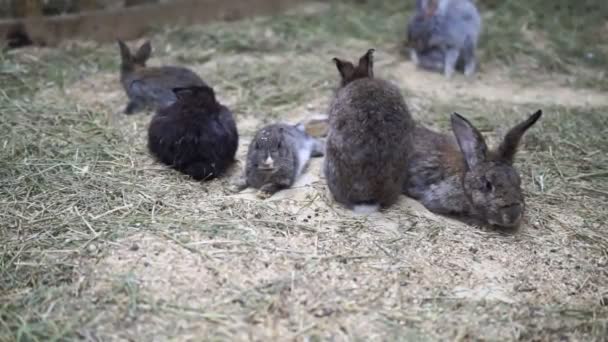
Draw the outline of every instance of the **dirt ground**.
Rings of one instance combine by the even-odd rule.
[[[602,90],[572,86],[573,75],[542,73],[531,75],[534,81],[513,76],[509,67],[487,62],[472,80],[458,74],[451,80],[417,69],[390,44],[363,39],[349,39],[310,50],[226,53],[219,51],[181,49],[161,34],[152,37],[157,52],[149,64],[180,63],[184,54],[194,59],[187,64],[215,87],[220,101],[235,111],[240,138],[237,163],[225,178],[206,183],[196,183],[154,162],[145,149],[148,112],[128,117],[120,113],[126,102],[116,71],[109,67],[87,72],[62,87],[50,86],[36,94],[33,101],[56,108],[71,107],[90,112],[101,134],[115,134],[96,149],[95,157],[69,162],[82,185],[78,190],[84,201],[65,210],[77,220],[77,247],[50,248],[38,255],[40,262],[69,262],[69,280],[55,286],[64,294],[41,296],[36,322],[58,319],[56,336],[98,341],[232,340],[279,341],[438,340],[555,340],[602,341],[608,336],[608,234],[606,230],[606,185],[597,162],[607,153],[608,147],[589,143],[588,134],[600,139],[606,128],[591,122],[607,123],[608,96]],[[257,129],[276,120],[294,123],[325,111],[338,75],[330,59],[335,56],[354,59],[371,47],[376,48],[375,75],[398,83],[416,120],[446,132],[450,112],[457,111],[479,126],[492,143],[515,123],[541,107],[546,114],[524,139],[517,164],[521,171],[527,204],[526,221],[516,233],[472,226],[428,212],[420,203],[403,196],[394,208],[367,216],[352,213],[332,201],[321,172],[322,158],[315,158],[292,189],[284,190],[265,200],[256,199],[254,189],[232,194],[228,187],[243,169],[248,143]],[[84,180],[104,178],[104,188]],[[290,87],[297,83],[306,90],[295,92]],[[101,47],[111,56],[115,45]],[[21,268],[34,261],[23,257]],[[35,57],[49,52],[27,52]],[[27,237],[11,238],[12,243]]]

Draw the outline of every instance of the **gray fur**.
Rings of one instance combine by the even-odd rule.
[[[493,151],[488,150],[483,135],[463,117],[455,113],[451,117],[453,136],[438,133],[421,126],[416,127],[413,131],[413,141],[406,171],[408,176],[403,188],[405,194],[420,201],[431,211],[442,214],[473,218],[480,221],[503,227],[516,227],[524,215],[525,203],[517,170],[512,166],[514,153],[522,136],[540,117],[543,112],[537,111],[526,120],[510,130],[497,150]]]
[[[303,124],[292,125],[282,124],[271,124],[259,130],[249,146],[245,171],[244,180],[239,186],[239,190],[249,187],[256,188],[269,195],[283,189],[291,187],[303,171],[311,157],[320,157],[324,155],[324,147],[323,143],[307,134]],[[271,160],[271,165],[266,163]]]
[[[387,207],[396,202],[406,175],[402,172],[406,166],[408,146],[410,145],[413,122],[408,109],[399,89],[388,81],[378,79],[373,76],[373,50],[369,50],[360,60],[357,68],[350,62],[334,59],[341,76],[340,86],[330,105],[329,114],[329,130],[327,141],[324,171],[329,189],[336,201],[356,210],[358,206]]]
[[[408,42],[411,47],[411,54],[417,65],[425,69],[438,70],[436,61],[437,55],[434,51],[440,51],[443,57],[442,70],[446,77],[450,77],[457,68],[461,68],[467,76],[474,74],[477,66],[477,60],[475,54],[482,28],[482,21],[477,8],[471,0],[417,0],[415,14],[409,21],[407,31]]]
[[[151,52],[151,47],[149,42],[144,43],[135,54],[132,54],[127,45],[123,41],[118,41],[120,49],[122,62],[121,65],[120,80],[129,99],[128,103],[124,110],[125,114],[132,114],[147,108],[155,109],[166,108],[176,102],[177,98],[172,90],[176,88],[186,88],[196,86],[206,86],[207,84],[195,73],[187,68],[174,66],[147,67],[146,63],[150,56]]]

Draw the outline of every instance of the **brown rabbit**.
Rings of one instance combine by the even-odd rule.
[[[411,143],[411,135],[414,125],[408,109],[399,89],[387,81],[373,77],[373,57],[374,49],[370,49],[360,59],[356,67],[350,62],[341,60],[337,58],[333,59],[341,76],[341,82],[329,109],[329,131],[326,144],[326,155],[324,170],[329,189],[336,201],[358,212],[368,212],[388,207],[397,201],[406,174],[402,173],[406,166],[408,147]]]
[[[146,63],[151,54],[151,45],[149,41],[145,42],[138,50],[135,54],[132,54],[127,45],[123,42],[118,40],[122,60],[120,72],[120,80],[129,98],[129,102],[124,110],[125,114],[131,114],[150,107],[153,109],[165,108],[173,104],[178,99],[172,89],[178,88],[199,87],[207,86],[196,73],[186,68],[173,66],[147,67]]]
[[[451,121],[454,137],[434,132],[420,125],[414,129],[412,150],[409,157],[407,170],[408,178],[404,185],[405,194],[420,201],[430,210],[439,214],[452,215],[470,218],[501,227],[515,227],[519,225],[524,214],[525,204],[521,188],[519,175],[513,166],[513,162],[519,142],[524,133],[541,117],[543,111],[539,110],[525,120],[511,129],[496,150],[489,151],[482,135],[468,120],[456,113],[452,114]]]

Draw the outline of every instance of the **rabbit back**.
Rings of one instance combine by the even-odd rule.
[[[439,31],[435,34],[446,36],[440,39],[459,47],[464,48],[467,44],[471,44],[476,47],[482,27],[481,17],[475,5],[469,0],[439,0],[448,2],[446,12],[442,15],[445,17],[438,26]],[[435,39],[432,36],[431,40]]]
[[[380,79],[367,78],[356,80],[340,90],[331,104],[329,113],[330,127],[326,145],[326,159],[324,169],[329,188],[336,200],[350,206],[361,204],[378,204],[383,207],[389,206],[397,200],[405,176],[404,172],[413,122],[399,89],[388,82]]]
[[[155,108],[162,108],[167,107],[174,103],[177,99],[172,89],[177,88],[184,88],[194,86],[206,86],[207,84],[194,72],[186,68],[180,67],[167,66],[163,67],[152,67],[138,70],[123,77],[123,84],[126,92],[129,98]]]

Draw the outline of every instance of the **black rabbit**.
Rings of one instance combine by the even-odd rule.
[[[150,152],[161,162],[198,180],[209,180],[221,175],[234,162],[238,144],[238,134],[236,125],[231,111],[216,100],[214,90],[208,86],[195,86],[184,88],[173,88],[177,101],[168,107],[159,109],[153,118],[149,126],[148,147]]]

